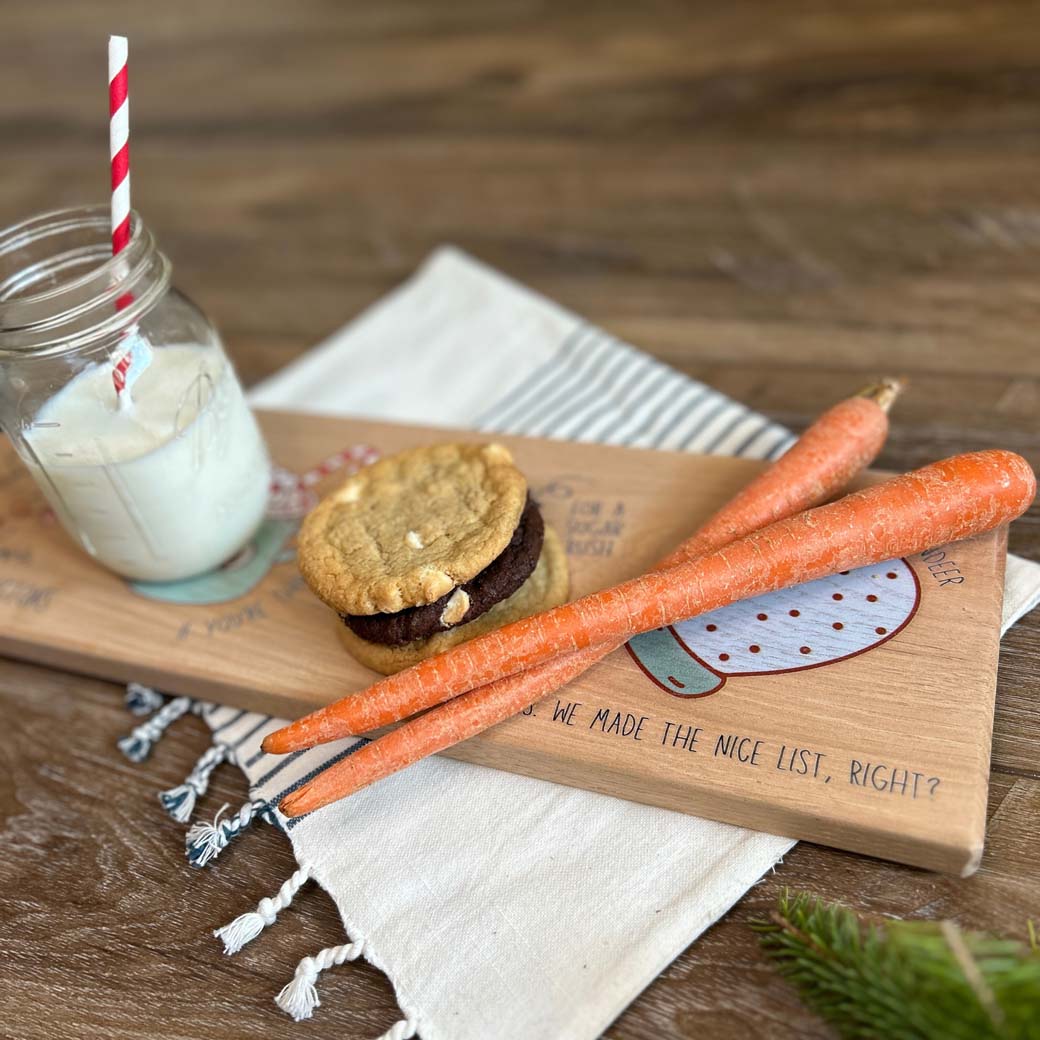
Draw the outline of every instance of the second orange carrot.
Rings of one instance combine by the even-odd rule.
[[[887,438],[889,409],[902,388],[896,380],[883,380],[827,410],[801,436],[793,447],[740,491],[693,534],[655,567],[657,571],[720,547],[744,535],[817,504],[844,490],[852,479],[875,459]],[[619,640],[569,656],[570,669],[553,668],[553,677],[564,676],[558,686],[545,690],[547,679],[529,671],[532,701],[581,674],[625,642]],[[270,753],[287,753],[346,734],[342,732],[316,739],[310,715],[266,737],[263,749]]]

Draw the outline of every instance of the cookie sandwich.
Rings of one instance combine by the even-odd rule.
[[[499,444],[466,444],[424,446],[379,460],[359,471],[321,502],[304,520],[298,540],[298,563],[304,579],[317,596],[340,615],[339,635],[347,650],[362,664],[388,675],[464,641],[567,600],[568,576],[565,552],[555,532],[547,526],[508,450]]]

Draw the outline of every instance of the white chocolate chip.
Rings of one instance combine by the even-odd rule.
[[[424,570],[421,579],[423,593],[432,601],[438,599],[447,594],[455,585],[453,579],[443,571],[436,568],[431,567]]]
[[[335,501],[343,503],[351,503],[359,500],[361,492],[361,487],[359,482],[355,481],[348,481],[335,495]]]
[[[411,530],[406,533],[405,540],[406,544],[411,548],[419,550],[424,548],[424,544],[419,533],[413,530]]]
[[[486,461],[492,465],[513,465],[513,460],[512,455],[503,445],[496,443],[491,443],[482,448],[482,453]]]
[[[445,605],[440,618],[441,624],[447,626],[455,625],[465,616],[470,606],[470,600],[468,594],[461,588],[457,588]]]

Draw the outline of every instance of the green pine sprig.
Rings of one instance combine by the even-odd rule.
[[[1035,928],[1029,921],[1029,944],[963,931],[952,922],[866,922],[847,908],[805,894],[784,891],[768,920],[753,923],[763,948],[777,967],[797,988],[805,1003],[852,1040],[1040,1040],[1040,955]]]

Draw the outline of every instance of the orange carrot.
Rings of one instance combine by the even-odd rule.
[[[986,451],[953,457],[786,519],[717,550],[660,572],[654,572],[515,623],[461,645],[379,682],[363,693],[342,700],[296,723],[312,743],[367,731],[408,716],[466,691],[542,663],[560,654],[627,637],[725,606],[732,602],[961,539],[1007,523],[1025,511],[1035,495],[1036,479],[1025,460],[1011,452]],[[295,813],[305,811],[304,787],[287,805]]]
[[[660,570],[713,549],[823,501],[845,488],[851,479],[876,458],[888,434],[887,412],[903,387],[897,380],[885,379],[864,389],[861,393],[832,407],[807,429],[792,448],[761,473],[707,521],[701,528],[654,568]],[[562,686],[624,643],[625,639],[570,655],[570,673],[554,667],[551,675],[565,674]],[[262,747],[270,753],[287,753],[307,746],[295,724],[267,736]],[[530,671],[531,702],[560,686],[545,690],[545,679]],[[514,691],[513,702],[520,695]]]
[[[713,609],[739,599],[906,554],[989,530],[1022,514],[1035,496],[1036,480],[1026,461],[1010,452],[989,451],[954,457],[778,523],[711,554],[654,575],[656,582],[639,579],[608,591],[627,605],[629,621],[641,631]],[[511,674],[460,696],[386,734],[324,772],[285,799],[279,808],[289,817],[313,811],[505,719],[573,677],[574,659],[601,652],[599,645],[588,650],[556,658],[530,671]],[[541,642],[553,644],[565,623],[575,640],[597,625],[616,624],[615,599],[608,599],[604,609],[601,593],[584,599],[588,611],[576,621],[567,620]],[[682,578],[687,592],[673,592],[664,608],[670,618],[642,627],[655,611],[654,595],[665,597],[670,590],[661,585]],[[541,651],[521,630],[514,653],[539,658]],[[690,585],[698,601],[692,612],[672,615],[673,602],[690,603]],[[524,621],[500,630],[524,629]],[[556,610],[526,621],[548,618]]]
[[[682,561],[716,549],[738,538],[825,501],[845,489],[854,477],[877,457],[888,435],[887,412],[901,390],[901,384],[894,380],[884,380],[868,387],[858,395],[841,402],[824,413],[802,434],[794,446],[741,490],[672,553],[657,564],[655,570],[662,570]]]
[[[279,808],[287,817],[300,816],[345,797],[426,757],[471,737],[521,711],[530,704],[560,688],[611,650],[596,646],[584,652],[561,655],[535,668],[509,676],[456,697],[384,734],[328,768],[281,801]]]

